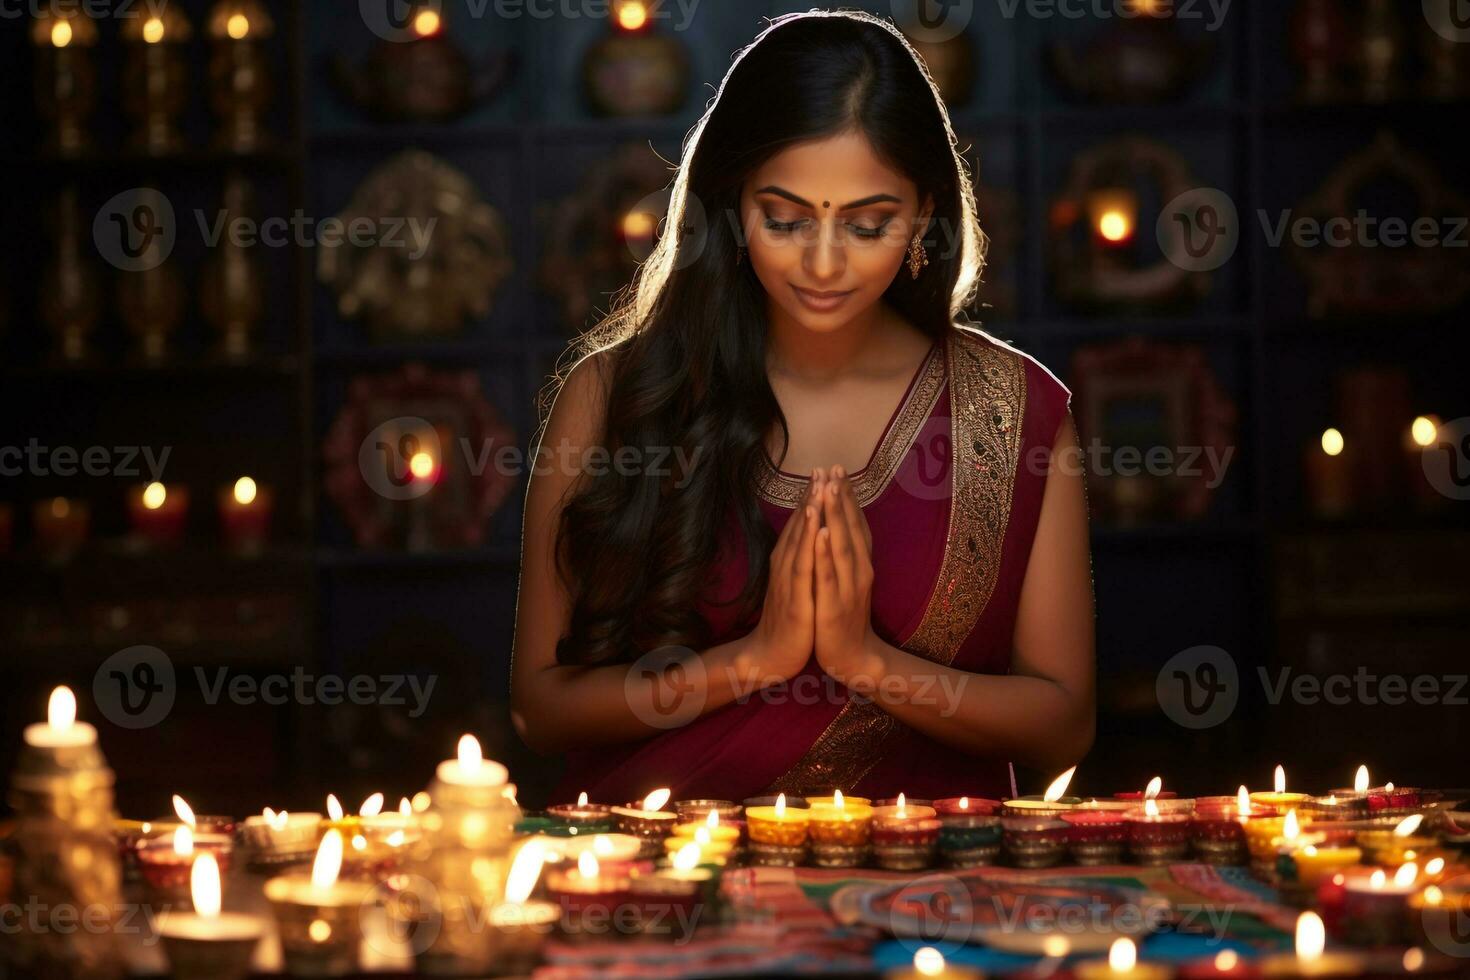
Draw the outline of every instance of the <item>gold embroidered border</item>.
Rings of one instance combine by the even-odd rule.
[[[1010,515],[1026,394],[1024,363],[1020,355],[977,338],[971,341],[962,329],[948,342],[952,442],[950,520],[943,559],[924,615],[912,634],[899,645],[905,650],[944,665],[950,664],[991,598],[999,574],[1002,546]],[[884,743],[901,727],[895,718],[870,701],[848,701],[806,754],[766,791],[793,794],[854,787],[882,756]]]
[[[855,496],[859,507],[867,507],[885,489],[938,400],[946,374],[944,346],[936,344],[927,356],[918,376],[869,464],[853,481]],[[764,481],[758,488],[759,495],[769,502],[788,509],[795,509],[810,480],[781,474],[764,455]]]

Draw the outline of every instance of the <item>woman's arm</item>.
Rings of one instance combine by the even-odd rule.
[[[1069,413],[1060,425],[1018,610],[1010,675],[981,674],[937,664],[869,635],[871,673],[852,685],[902,722],[938,740],[978,755],[1005,757],[1043,771],[1059,771],[1078,762],[1091,747],[1095,733],[1095,629],[1087,514],[1077,432]]]
[[[511,669],[512,722],[521,738],[536,752],[557,752],[570,747],[640,739],[673,728],[781,679],[772,675],[773,660],[758,631],[687,657],[682,670],[643,670],[624,665],[585,667],[559,665],[555,655],[556,643],[567,632],[572,602],[555,566],[555,540],[563,504],[583,487],[579,465],[585,448],[601,444],[607,385],[606,355],[597,352],[574,366],[556,397],[529,482],[524,512],[522,561]],[[777,544],[802,531],[801,522],[793,519]],[[793,543],[786,548],[795,556],[799,549]]]

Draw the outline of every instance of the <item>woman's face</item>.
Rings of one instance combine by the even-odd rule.
[[[879,160],[864,135],[853,133],[789,147],[766,161],[742,184],[741,211],[748,251],[747,259],[777,307],[797,323],[816,331],[835,330],[876,304],[906,261],[909,242],[924,228],[932,211],[932,198],[920,203],[914,183]],[[841,294],[826,300],[810,293]]]

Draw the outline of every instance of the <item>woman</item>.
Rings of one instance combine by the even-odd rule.
[[[679,800],[841,790],[869,797],[1013,794],[1012,760],[1050,772],[1075,763],[1091,746],[1094,727],[1093,613],[1084,496],[1079,466],[1051,464],[1055,452],[1078,449],[1066,388],[1034,359],[955,320],[977,291],[985,250],[969,179],[936,87],[911,47],[892,26],[865,13],[812,11],[778,18],[735,60],[712,105],[688,139],[673,187],[667,232],[557,392],[528,491],[512,679],[513,723],[533,750],[568,752],[569,768],[555,796],[623,803],[667,785]]]

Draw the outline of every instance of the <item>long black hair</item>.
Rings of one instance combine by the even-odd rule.
[[[605,467],[564,504],[556,545],[558,571],[573,600],[569,634],[557,643],[558,663],[585,665],[628,662],[653,649],[673,645],[704,649],[711,640],[694,601],[705,593],[724,529],[734,520],[744,537],[750,573],[738,601],[742,620],[753,624],[765,592],[772,534],[757,505],[756,488],[767,436],[777,424],[790,435],[766,374],[767,297],[749,262],[738,263],[741,182],[770,156],[794,144],[859,131],[879,157],[916,184],[920,201],[932,194],[934,209],[924,240],[931,261],[914,280],[903,266],[884,295],[887,302],[929,337],[941,342],[979,287],[988,242],[978,223],[971,180],[937,89],[922,60],[894,24],[858,10],[815,10],[776,17],[734,60],[711,104],[685,140],[662,236],[627,288],[616,294],[611,312],[573,347],[574,360],[601,350],[608,359],[607,411],[600,445],[613,454],[628,446],[654,460],[653,450],[678,448],[697,462],[687,474],[670,465],[656,475],[639,467]]]

